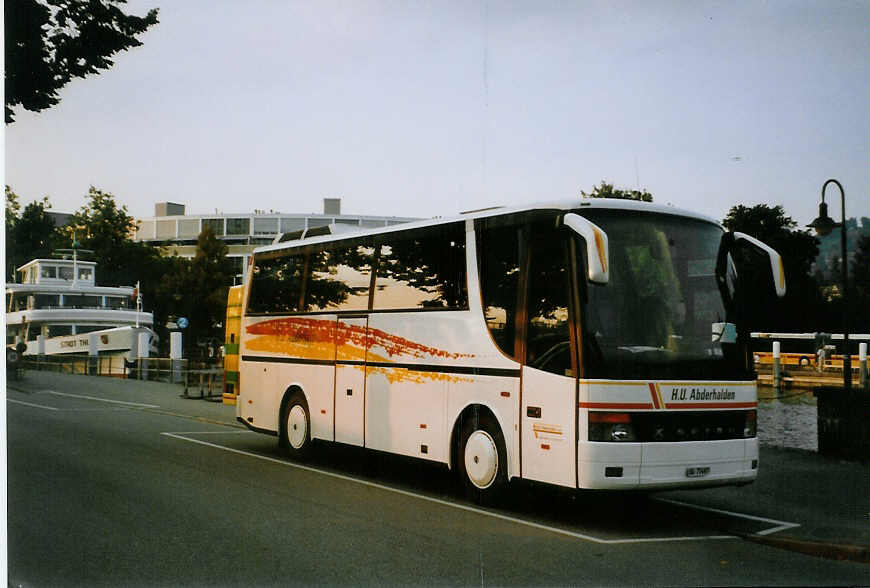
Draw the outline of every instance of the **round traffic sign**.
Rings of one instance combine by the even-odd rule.
[[[184,329],[188,326],[189,322],[187,318],[183,317],[182,317],[177,320],[177,324],[180,329]]]

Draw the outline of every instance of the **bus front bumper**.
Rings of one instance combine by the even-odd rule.
[[[579,487],[586,489],[601,489],[648,490],[746,484],[755,480],[758,472],[758,438],[729,440],[664,443],[627,443],[581,442],[578,449]]]

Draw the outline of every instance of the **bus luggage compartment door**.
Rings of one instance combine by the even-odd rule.
[[[367,317],[339,317],[337,321],[335,391],[335,441],[360,446],[364,445],[365,370],[365,360],[367,344]]]

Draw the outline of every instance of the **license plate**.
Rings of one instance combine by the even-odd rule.
[[[690,467],[686,469],[686,477],[691,478],[697,478],[707,476],[710,472],[710,467]]]

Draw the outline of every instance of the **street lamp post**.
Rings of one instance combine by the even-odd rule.
[[[847,244],[846,227],[845,197],[842,185],[836,179],[829,179],[823,185],[821,193],[821,202],[819,206],[819,215],[808,227],[814,228],[818,235],[825,236],[831,233],[835,227],[841,227],[841,241],[843,316],[844,350],[843,369],[843,378],[844,388],[848,393],[851,389],[851,361],[849,349],[849,315],[848,278]],[[833,221],[828,214],[825,200],[825,189],[832,182],[839,188],[841,194],[842,216],[842,223],[837,223]]]

